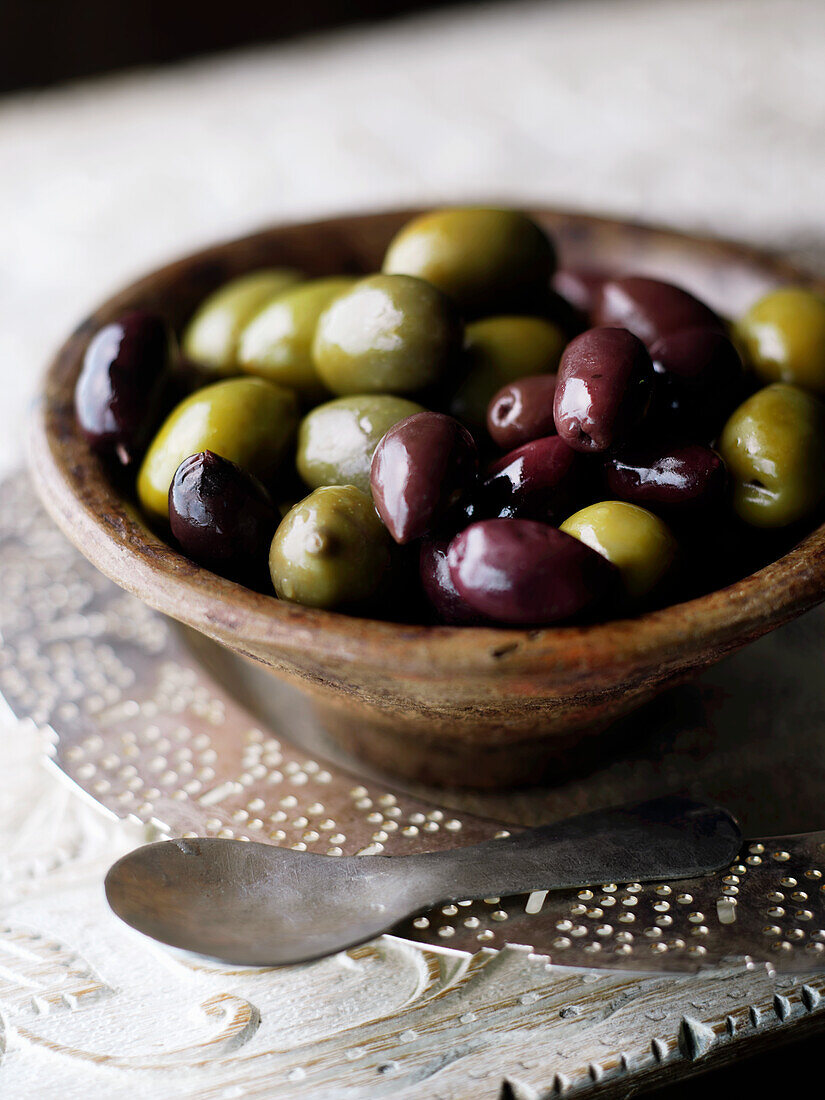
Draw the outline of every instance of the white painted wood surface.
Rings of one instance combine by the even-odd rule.
[[[100,890],[108,846],[139,841],[138,833],[110,827],[99,834],[104,849],[87,863],[80,848],[49,846],[44,863],[35,827],[10,842],[0,927],[0,1002],[3,1008],[3,1083],[11,1088],[50,1087],[50,1066],[61,1076],[61,1095],[97,1088],[113,1096],[147,1088],[159,1095],[241,1095],[287,1094],[347,1098],[432,1094],[458,1100],[472,1092],[494,1097],[625,1092],[629,1085],[672,1078],[825,1021],[823,833],[812,834],[802,860],[793,841],[753,843],[724,876],[648,889],[639,885],[552,895],[539,916],[523,917],[524,899],[492,898],[469,909],[447,904],[408,931],[410,943],[393,937],[312,966],[265,972],[203,964],[140,941],[106,911]],[[476,828],[461,807],[433,811],[371,778],[358,785],[318,758],[274,704],[273,739],[233,702],[232,691],[252,702],[230,669],[209,683],[180,632],[96,573],[51,525],[20,479],[0,485],[0,686],[23,719],[15,734],[35,761],[45,755],[42,728],[67,774],[120,815],[144,822],[149,834],[180,829],[274,841],[306,851],[336,840],[350,853],[379,836],[388,852],[416,843],[399,825],[418,819],[435,847]],[[673,789],[720,796],[753,825],[770,796],[776,828],[819,818],[822,803],[817,714],[803,715],[782,745],[771,742],[789,710],[782,701],[798,684],[811,709],[820,701],[817,648],[809,640],[824,621],[819,610],[763,640],[691,689],[704,704],[684,711],[685,727],[662,745],[660,724],[640,719],[631,752],[662,774],[641,769],[644,794]],[[718,969],[684,979],[562,968],[507,939],[589,967],[593,956],[644,967],[686,954],[749,954],[794,967],[794,977],[776,977],[763,967]],[[602,787],[529,792],[506,806],[506,818],[542,820],[572,812],[571,793],[600,803],[627,798],[626,774],[603,767]],[[751,771],[714,699],[721,691],[733,697],[754,748],[759,744],[758,712],[769,735],[759,766]],[[773,777],[802,763],[814,783],[794,782],[793,800],[784,797]],[[55,775],[35,813],[19,814],[31,827],[56,807]],[[711,751],[690,766],[690,745],[711,736]],[[772,692],[758,692],[764,660],[774,669]],[[456,931],[455,924],[467,956],[441,949]],[[736,932],[719,909],[724,898],[734,909]],[[89,839],[82,817],[72,840]],[[725,927],[736,939],[713,947]],[[821,964],[818,974],[804,973],[806,959]],[[516,1087],[513,1066],[531,1072]],[[346,819],[346,835],[331,834]]]
[[[441,197],[491,194],[607,210],[786,247],[818,259],[825,256],[821,137],[825,123],[825,4],[812,0],[584,0],[471,9],[143,74],[0,101],[0,468],[18,464],[24,443],[24,410],[46,353],[94,301],[114,285],[174,252],[278,218]],[[11,1100],[46,1097],[334,1097],[497,1098],[507,1077],[518,1100],[564,1090],[587,1091],[603,1078],[626,1088],[628,1070],[648,1074],[665,1064],[702,1066],[685,1056],[736,1053],[750,1040],[820,1016],[822,984],[739,977],[639,980],[553,969],[516,951],[468,960],[386,940],[353,956],[285,972],[236,973],[177,960],[119,927],[105,907],[100,881],[111,860],[141,838],[99,816],[45,770],[36,732],[5,722],[0,731],[0,1095]],[[793,712],[819,722],[824,707],[816,683],[806,705],[789,693]],[[786,770],[780,795],[792,799],[793,772]]]
[[[48,884],[38,870],[6,909],[0,936],[0,997],[4,1006],[5,1047],[0,1073],[4,1097],[199,1097],[271,1097],[354,1098],[391,1097],[497,1100],[507,1080],[518,1098],[589,1093],[595,1084],[621,1096],[631,1083],[702,1067],[702,1060],[737,1057],[750,1043],[765,1042],[793,1025],[822,1023],[825,981],[721,973],[713,977],[637,979],[630,976],[553,968],[517,949],[468,957],[424,951],[392,938],[306,967],[277,971],[231,970],[178,959],[128,933],[107,913],[99,886],[106,859],[92,858],[53,868]]]

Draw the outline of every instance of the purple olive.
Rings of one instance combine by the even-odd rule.
[[[691,443],[664,448],[652,446],[625,451],[606,460],[605,475],[608,489],[611,496],[675,518],[679,514],[693,514],[699,511],[710,511],[722,504],[726,496],[727,474],[725,463],[713,449],[700,444]]]
[[[451,578],[447,558],[449,539],[425,539],[421,542],[419,561],[420,578],[424,594],[443,622],[452,625],[468,625],[480,622],[483,618],[467,604],[459,594]]]
[[[649,404],[655,376],[649,354],[641,341],[624,328],[592,328],[572,341],[564,351],[558,370],[554,409],[555,423],[559,436],[571,447],[582,452],[600,452],[622,442],[642,420]]]
[[[491,464],[485,479],[470,495],[462,510],[468,520],[500,518],[516,518],[533,519],[552,523],[568,514],[581,488],[581,457],[555,435],[524,444]]]
[[[371,468],[371,489],[377,511],[395,541],[404,544],[429,532],[437,520],[455,503],[474,480],[478,466],[477,449],[472,436],[458,421],[442,413],[425,411],[411,415],[397,423],[383,436],[374,453]]]
[[[616,582],[617,571],[605,558],[571,536],[538,522],[514,519],[497,519],[474,523],[450,542],[447,557],[451,577],[457,591],[470,607],[494,621],[513,624],[554,623],[596,608],[608,599]]]
[[[629,276],[606,280],[599,290],[593,310],[593,322],[598,325],[619,326],[627,329],[649,346],[660,337],[687,329],[705,328],[724,333],[725,324],[713,310],[690,293],[674,285],[654,279],[636,276]]]
[[[487,426],[490,436],[499,447],[509,450],[521,445],[556,433],[553,411],[554,398],[556,386],[556,375],[549,374],[524,378],[508,384],[498,391],[489,404],[487,416]]]
[[[207,450],[188,457],[178,467],[169,489],[169,519],[172,533],[186,555],[199,564],[230,578],[255,584],[268,576],[268,553],[279,517],[268,493],[259,481],[231,461]]]
[[[609,273],[601,269],[573,268],[563,268],[556,271],[552,279],[552,288],[584,316],[588,317],[592,313],[596,300],[605,281],[610,278]]]
[[[744,367],[739,354],[731,340],[724,334],[708,329],[688,329],[659,338],[649,349],[657,376],[655,406],[650,418],[655,422],[679,425],[696,435],[703,434],[710,438],[721,429],[731,412],[743,399]]]
[[[170,379],[170,333],[162,318],[152,313],[137,310],[98,330],[86,351],[82,369],[75,388],[75,410],[79,427],[92,448],[99,453],[117,458],[123,466],[129,466],[140,458],[162,417]]]

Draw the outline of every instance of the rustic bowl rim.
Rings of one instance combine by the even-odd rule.
[[[551,668],[559,675],[579,678],[597,670],[618,675],[683,657],[686,668],[699,652],[730,648],[743,638],[759,636],[825,599],[825,523],[813,530],[785,555],[731,586],[636,617],[589,625],[527,628],[414,625],[373,620],[283,603],[197,567],[146,527],[133,505],[120,494],[77,431],[71,409],[71,392],[88,338],[95,328],[146,294],[156,280],[180,276],[192,264],[206,262],[244,244],[289,229],[333,230],[343,222],[367,222],[379,216],[412,216],[417,210],[388,210],[276,225],[205,248],[158,268],[109,297],[64,343],[46,371],[33,411],[29,445],[30,467],[38,493],[50,514],[81,552],[103,573],[150,606],[243,652],[246,645],[276,649],[281,656],[312,654],[314,660],[354,661],[416,677],[444,676],[446,670],[467,674],[523,674]],[[613,229],[661,235],[678,243],[711,247],[730,260],[751,262],[783,279],[823,286],[779,256],[746,245],[630,221],[538,206],[536,213]]]

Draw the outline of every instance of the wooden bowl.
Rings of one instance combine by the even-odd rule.
[[[312,274],[377,270],[389,238],[414,212],[401,211],[278,227],[216,246],[158,270],[109,299],[69,337],[48,370],[35,411],[31,455],[33,475],[44,504],[72,542],[106,575],[153,607],[286,678],[312,698],[316,716],[329,736],[382,769],[410,778],[447,785],[498,787],[534,781],[564,770],[584,741],[667,686],[712,663],[825,599],[825,526],[818,528],[772,565],[723,590],[632,619],[595,625],[528,630],[415,626],[372,621],[285,604],[237,585],[193,564],[149,530],[131,501],[118,491],[76,430],[72,392],[88,339],[100,326],[131,307],[155,308],[180,325],[209,291],[232,276],[261,265],[294,265]],[[556,238],[563,261],[662,276],[701,294],[721,312],[738,313],[768,288],[782,282],[808,280],[783,261],[742,246],[582,215],[543,210],[534,213]]]

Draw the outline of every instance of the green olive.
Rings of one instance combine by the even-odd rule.
[[[203,301],[186,326],[182,338],[182,350],[187,359],[217,375],[229,375],[238,372],[237,357],[238,341],[243,328],[268,300],[303,278],[295,269],[276,269],[257,270],[229,281],[221,286]]]
[[[561,530],[578,539],[613,563],[617,568],[627,595],[634,601],[640,600],[655,589],[671,569],[677,554],[677,542],[669,527],[659,518],[645,509],[633,504],[611,500],[590,505],[571,516],[561,526]]]
[[[272,582],[279,599],[319,608],[332,608],[360,603],[376,593],[390,565],[390,538],[377,515],[371,498],[353,485],[320,487],[290,510],[279,525],[271,545],[269,560]]]
[[[233,378],[219,381],[195,392],[174,408],[158,431],[147,452],[138,475],[137,488],[140,503],[151,516],[166,518],[168,514],[168,490],[177,468],[185,457],[208,449],[236,464],[269,484],[294,438],[298,417],[297,399],[292,391],[258,378]]]
[[[301,422],[298,438],[297,467],[302,480],[311,488],[332,485],[355,485],[366,494],[370,494],[370,469],[374,451],[381,439],[392,426],[408,416],[424,411],[422,406],[406,399],[385,395],[366,394],[336,399],[314,408]]]
[[[779,381],[797,385],[820,395],[825,395],[825,296],[801,287],[788,287],[771,292],[756,303],[734,326],[734,337],[746,360],[764,383]]]
[[[247,324],[240,335],[237,356],[238,365],[243,372],[260,376],[290,387],[308,400],[321,399],[328,392],[318,375],[312,355],[312,345],[319,317],[335,298],[352,287],[356,279],[342,276],[307,281],[287,289],[265,305]]]
[[[519,307],[519,303],[532,301],[546,295],[549,280],[555,267],[555,250],[548,236],[534,221],[519,211],[487,208],[454,208],[433,211],[413,219],[395,236],[386,253],[382,270],[388,273],[413,275],[427,280],[454,300],[461,310],[470,315]]]
[[[460,349],[461,327],[453,306],[441,292],[422,280],[402,275],[373,275],[358,281],[349,291],[337,297],[319,318],[313,348],[313,355],[320,380],[334,393],[342,395],[368,393],[414,393],[434,383],[445,375]]]
[[[485,424],[489,402],[501,387],[525,377],[555,372],[567,341],[561,330],[553,323],[538,317],[520,316],[496,316],[469,323],[465,331],[465,357],[466,375],[452,399],[450,410],[453,415],[476,428]]]
[[[783,527],[811,514],[825,498],[825,404],[803,389],[782,383],[775,383],[756,392],[732,413],[721,434],[718,449],[728,467],[734,486],[734,507],[739,516],[749,524],[763,528]]]

